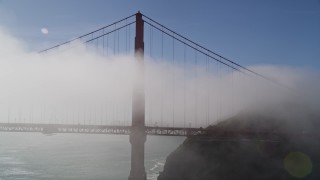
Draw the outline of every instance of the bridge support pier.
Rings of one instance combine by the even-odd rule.
[[[134,81],[133,88],[132,111],[132,124],[130,136],[131,150],[131,169],[130,173],[129,180],[146,180],[146,174],[144,164],[144,147],[146,139],[145,124],[145,103],[144,80],[144,39],[143,41],[144,27],[142,17],[142,15],[139,11],[136,15],[136,25],[135,48],[135,57],[136,65]]]
[[[145,130],[138,128],[131,130],[130,140],[131,146],[131,169],[130,173],[129,180],[146,180],[146,174],[144,164],[144,146],[146,139],[146,135],[147,134],[143,133],[140,132]]]

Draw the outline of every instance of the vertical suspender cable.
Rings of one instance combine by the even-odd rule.
[[[120,35],[120,31],[122,29],[120,29],[118,30],[117,31],[117,35],[118,45],[117,43],[118,54],[118,56],[120,52],[119,50],[120,42],[119,44],[120,40],[119,37],[120,37],[119,33]]]
[[[155,92],[152,90],[152,86],[149,86],[150,92],[149,91],[150,95],[150,117],[151,127],[153,124],[153,101],[154,100],[151,98],[155,96],[151,93]],[[153,65],[151,64],[153,59],[152,60],[153,56],[153,29],[150,25],[151,30],[150,28],[150,58],[151,62],[150,60],[150,65]],[[149,71],[150,73],[150,69],[149,67]]]
[[[234,91],[235,93],[234,88],[234,72],[232,68],[231,69],[231,79],[232,77],[231,81],[232,85],[231,86],[231,100],[232,106],[231,104],[232,108],[232,115],[234,115]]]
[[[89,118],[89,125],[92,125],[92,107],[90,107]]]
[[[91,39],[95,38],[94,37],[94,33],[91,33]],[[91,41],[92,45],[94,42],[95,41]]]
[[[148,82],[147,80],[147,85],[148,89],[147,94],[148,92],[148,105],[149,121],[149,125],[152,125],[152,105],[151,100],[152,96],[151,93],[151,88],[149,83]],[[152,36],[151,32],[151,28],[153,27],[149,26],[149,52],[150,60],[152,57],[152,49],[151,51],[152,47],[151,36]],[[149,70],[150,70],[147,66],[147,73],[148,71]]]
[[[102,40],[103,40],[102,43],[102,51],[104,57],[105,51],[105,44],[104,46],[105,42],[105,36],[103,35]],[[103,34],[104,34],[105,30],[103,27]]]
[[[120,29],[115,32],[117,37],[117,55],[119,55],[119,35]]]
[[[128,52],[127,44],[128,46],[127,42],[128,43],[127,39],[128,33],[128,25],[127,27],[128,22],[127,24],[127,18],[126,21],[126,54],[127,56]]]
[[[219,69],[219,63],[220,62],[216,61],[216,67],[217,73],[216,71],[217,75],[216,74],[217,78],[217,84],[216,82],[217,86],[216,101],[217,102],[216,105],[216,109],[217,121],[218,121],[220,117],[219,118],[220,113],[219,115],[220,110],[220,106],[218,105],[220,105],[219,100],[220,102],[220,96],[219,98],[220,92],[220,77],[218,76],[220,76],[219,72],[220,74]]]
[[[152,126],[152,120],[151,115],[152,117],[152,112],[151,97],[152,97],[151,92],[151,87],[149,83],[148,84],[148,91],[149,89],[148,94],[149,109],[148,113],[149,111],[149,125]],[[151,27],[150,25],[149,34],[149,44],[150,42],[149,47],[150,45],[149,50],[149,51],[150,60],[152,55],[150,54],[152,53],[151,50],[152,52],[151,48],[152,50],[151,41]],[[147,82],[149,82],[149,77],[148,80]],[[147,70],[148,72],[148,68],[147,66]]]
[[[172,101],[173,99],[173,108],[172,112],[173,126],[174,128],[175,120],[175,71],[174,73],[175,69],[174,71],[175,61],[175,53],[174,42],[174,38],[172,38],[173,41],[172,42],[173,54],[172,52],[173,56],[173,64],[172,68],[173,82],[173,93],[172,97],[173,95]]]
[[[21,123],[22,122],[21,117],[22,119],[22,113],[21,115],[22,111],[21,109],[22,109],[20,105],[19,112],[19,122]]]
[[[83,118],[83,125],[85,125],[86,113],[86,109],[84,104]]]
[[[69,122],[69,108],[67,104],[66,109],[66,122],[70,123]],[[44,118],[45,116],[45,111],[44,112]],[[44,105],[44,110],[45,110],[45,106]]]
[[[113,48],[114,52],[113,54],[115,57],[116,53],[116,32],[114,32],[114,42],[113,46],[114,50]],[[114,26],[114,30],[116,30],[116,23]]]
[[[30,123],[33,123],[31,116],[32,106],[29,113],[29,119]]]
[[[80,124],[80,106],[78,106],[77,119],[77,124]]]
[[[73,109],[72,112],[72,123],[75,124],[76,123],[75,120],[75,113]]]
[[[96,41],[96,49],[99,50],[99,39],[101,38],[97,38]]]
[[[46,120],[46,106],[44,104],[44,108],[43,112],[44,110],[43,115],[43,122],[47,121]],[[48,123],[49,123],[49,122],[48,121]]]
[[[222,90],[222,84],[223,86],[222,77],[222,72],[223,74],[221,65],[219,62],[219,118],[221,121],[222,115],[222,97],[223,99],[222,95],[223,97]]]
[[[107,35],[107,57],[109,54],[109,35]]]
[[[197,56],[197,52],[195,49],[195,127],[197,127],[198,123],[198,71],[197,73],[198,69],[198,63]]]
[[[128,44],[129,48],[129,52],[130,52],[131,44],[130,45],[131,41],[131,25],[129,25],[128,29],[129,27],[129,46]]]
[[[95,104],[94,107],[94,124],[97,125],[98,124],[97,120],[98,122],[97,117],[97,104]]]
[[[183,115],[184,122],[183,127],[186,128],[186,46],[184,43],[184,58],[183,56],[184,62],[184,89],[183,87],[184,91],[184,117]]]
[[[8,106],[8,120],[7,120],[9,124],[10,122],[10,106]]]
[[[206,120],[206,126],[210,125],[209,124],[209,115],[210,103],[210,99],[209,86],[209,82],[207,82],[206,85],[207,87],[206,88],[207,98],[206,96],[207,105]],[[209,79],[209,63],[208,56],[206,56],[206,78]]]
[[[161,89],[162,87],[161,93],[162,97],[161,98],[161,127],[163,127],[163,107],[164,91],[164,87],[163,89],[164,85],[164,79],[163,77],[165,76],[161,76],[161,81],[162,79],[161,84]],[[162,31],[161,38],[161,57],[162,65],[164,65],[163,48],[163,37],[164,39],[163,34],[163,33]]]

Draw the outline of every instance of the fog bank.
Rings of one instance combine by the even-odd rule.
[[[136,71],[135,57],[132,53],[115,56],[105,56],[93,47],[87,47],[78,42],[72,44],[72,48],[62,49],[46,53],[30,52],[26,50],[28,46],[0,28],[0,82],[1,86],[0,93],[0,116],[2,122],[20,122],[106,124],[120,124],[127,125],[131,124],[132,87]],[[206,66],[190,64],[185,65],[175,64],[165,59],[155,59],[146,55],[145,62],[146,121],[147,125],[178,126],[205,126],[234,115],[244,110],[255,109],[262,111],[268,107],[281,106],[285,103],[299,104],[313,112],[319,112],[319,94],[320,90],[319,77],[319,72],[306,68],[281,67],[270,65],[260,65],[247,67],[269,78],[273,81],[262,79],[258,77],[223,68],[213,63]]]

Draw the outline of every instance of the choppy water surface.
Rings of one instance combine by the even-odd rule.
[[[106,135],[65,134],[59,134],[48,136],[37,133],[0,133],[0,180],[12,180],[16,179],[23,180],[41,180],[46,179],[51,180],[55,179],[81,180],[94,179],[127,180],[130,170],[130,145],[128,136]],[[164,165],[166,156],[181,144],[184,138],[180,137],[162,137],[148,136],[146,145],[145,164],[148,175],[148,179],[156,179],[158,172],[162,170]]]

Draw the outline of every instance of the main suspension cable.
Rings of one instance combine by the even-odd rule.
[[[127,17],[113,23],[105,26],[98,29],[85,34],[77,37],[68,41],[66,41],[57,45],[51,47],[43,50],[39,51],[39,53],[45,52],[47,51],[58,47],[72,42],[78,40],[79,40],[84,37],[99,31],[114,25],[115,24],[117,24],[132,17],[136,15],[137,14],[132,14],[134,15],[131,15]]]

